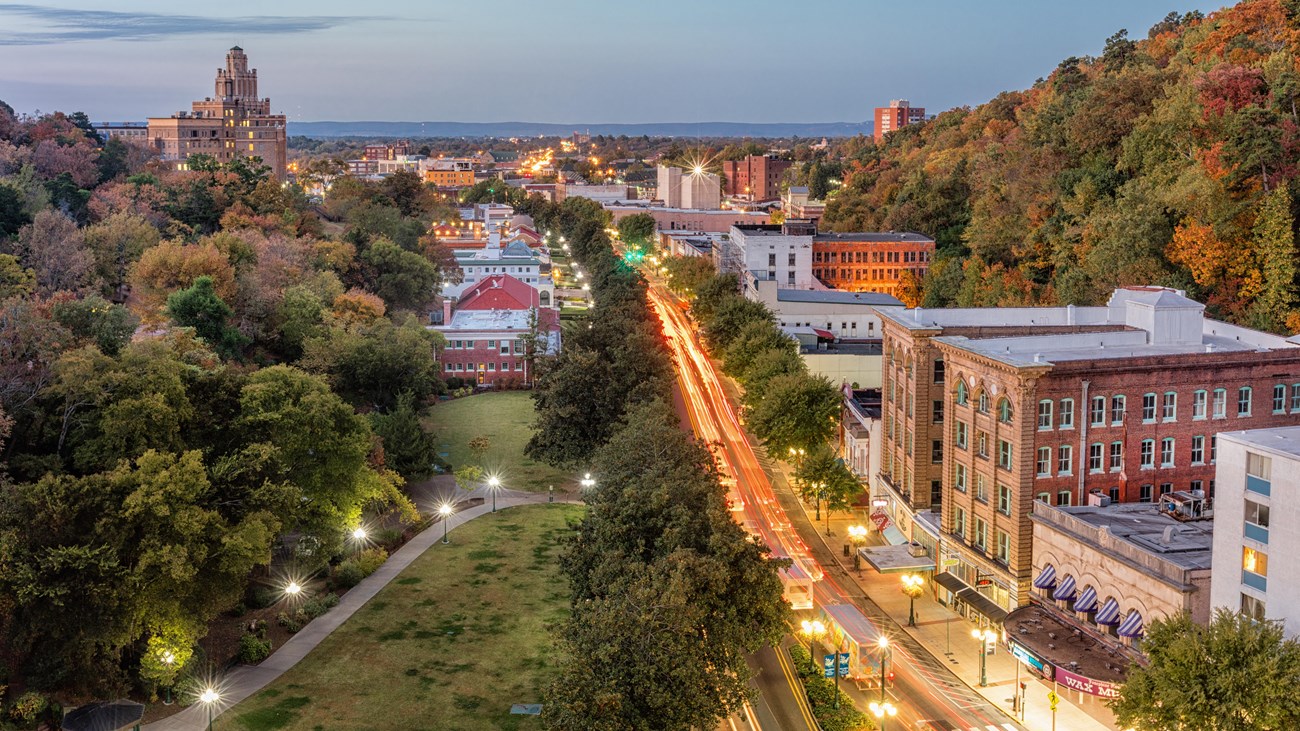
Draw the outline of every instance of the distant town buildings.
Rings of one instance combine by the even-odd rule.
[[[910,106],[907,99],[890,100],[888,107],[879,107],[874,110],[874,126],[873,130],[874,138],[877,142],[881,141],[886,133],[899,129],[907,125],[925,121],[926,117],[924,108]]]
[[[767,224],[770,220],[770,214],[764,211],[742,211],[726,209],[703,210],[699,209],[670,208],[651,205],[646,202],[633,204],[604,204],[604,208],[612,213],[614,224],[625,217],[642,213],[647,214],[655,219],[657,229],[661,231],[698,231],[714,233],[727,233],[733,225]]]
[[[659,165],[657,169],[657,188],[656,197],[667,208],[710,210],[719,209],[721,204],[721,181],[716,174],[708,173],[699,168],[684,171],[679,167]]]
[[[602,203],[620,203],[635,200],[636,196],[630,187],[625,184],[582,184],[562,181],[554,185],[555,202],[560,202],[571,197],[583,197]]]
[[[780,183],[785,172],[794,164],[790,161],[779,159],[770,155],[752,155],[740,161],[723,161],[722,174],[725,181],[724,193],[730,196],[743,196],[754,201],[774,200],[780,197]]]
[[[805,219],[815,223],[819,222],[825,210],[825,205],[824,201],[812,199],[807,186],[790,186],[782,197],[782,208],[787,218]]]
[[[112,139],[118,139],[144,146],[148,144],[149,135],[147,122],[101,122],[93,124],[94,128],[105,141]]]
[[[549,256],[530,247],[524,240],[501,241],[501,228],[490,228],[486,245],[481,248],[454,250],[454,257],[461,274],[461,282],[444,284],[442,291],[444,297],[456,298],[485,278],[498,274],[506,274],[538,290],[541,307],[551,307],[554,301],[554,284],[550,274]]]
[[[271,114],[270,99],[258,97],[257,70],[248,68],[248,60],[243,50],[235,45],[226,56],[226,67],[217,71],[214,96],[192,103],[192,111],[178,113],[169,117],[147,119],[148,141],[163,159],[185,170],[189,157],[196,154],[209,155],[224,164],[238,158],[259,157],[278,179],[285,179],[287,147],[285,115]]]
[[[744,282],[747,276],[757,280],[773,281],[780,287],[788,289],[807,289],[813,287],[811,268],[813,230],[807,222],[788,220],[782,225],[736,225],[731,227],[729,234],[729,245],[733,252],[738,273]]]
[[[868,233],[820,233],[813,237],[813,274],[831,288],[849,291],[880,292],[897,295],[902,272],[910,272],[918,283],[924,277],[935,250],[935,240],[920,234],[905,232],[872,232]]]

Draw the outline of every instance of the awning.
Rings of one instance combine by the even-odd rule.
[[[1047,564],[1042,570],[1037,578],[1033,582],[1033,586],[1038,589],[1051,590],[1055,585],[1055,580],[1056,572],[1053,565]]]
[[[1117,632],[1121,637],[1136,638],[1143,636],[1144,632],[1143,621],[1140,613],[1136,610],[1132,610],[1120,625]]]
[[[927,555],[913,556],[910,545],[892,545],[888,546],[870,546],[859,549],[859,555],[870,565],[881,573],[896,573],[920,571],[931,572],[935,570],[935,562]]]
[[[1064,601],[1069,601],[1075,598],[1075,593],[1076,579],[1071,575],[1066,575],[1065,577],[1053,593],[1053,599]]]
[[[1112,598],[1106,600],[1102,607],[1095,616],[1095,622],[1100,625],[1114,625],[1119,623],[1120,608],[1116,600]]]
[[[958,598],[963,601],[993,623],[999,625],[1003,623],[1008,613],[994,602],[973,588],[968,587],[957,593]]]
[[[836,335],[829,331],[822,329],[816,328],[812,328],[813,332],[817,335],[819,339],[836,340]]]
[[[904,535],[901,530],[891,523],[883,529],[882,534],[886,540],[891,545],[901,545],[909,543],[908,539]]]
[[[1074,604],[1073,611],[1081,613],[1091,612],[1096,610],[1097,602],[1097,594],[1095,588],[1089,586],[1083,591]]]
[[[970,588],[968,585],[953,574],[948,572],[935,574],[933,578],[934,582],[948,590],[955,595],[963,589]]]

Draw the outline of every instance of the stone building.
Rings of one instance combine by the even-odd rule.
[[[208,155],[223,163],[239,158],[259,157],[278,179],[285,179],[287,149],[286,116],[271,113],[270,99],[258,97],[257,69],[248,69],[248,60],[241,47],[235,46],[226,54],[226,68],[218,69],[214,85],[214,96],[192,103],[192,110],[179,112],[170,117],[148,118],[148,142],[164,160],[186,170],[189,157],[198,154]]]

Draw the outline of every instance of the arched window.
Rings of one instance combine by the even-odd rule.
[[[540,304],[543,306],[550,306],[550,293],[544,290],[540,292]]]
[[[989,413],[990,407],[990,400],[987,391],[981,390],[978,396],[978,411],[985,414]]]
[[[1000,422],[1005,423],[1011,423],[1013,415],[1012,406],[1008,398],[1003,398],[999,401],[998,408],[998,417]]]
[[[968,390],[964,382],[965,381],[959,381],[956,390],[956,403],[959,405],[968,405]]]

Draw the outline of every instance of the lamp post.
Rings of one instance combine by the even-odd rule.
[[[287,598],[293,598],[301,594],[302,590],[302,586],[297,582],[292,580],[284,587],[283,592]]]
[[[160,659],[168,668],[168,676],[171,677],[172,667],[175,661],[175,655],[170,651],[164,651]],[[171,690],[171,682],[169,682],[165,690],[165,696],[164,705],[172,705]]]
[[[809,621],[804,619],[801,623],[801,633],[809,640],[809,649],[810,661],[814,661],[813,645],[814,640],[825,634],[826,628],[824,624],[817,620]]]
[[[359,526],[351,532],[351,537],[359,543],[364,542],[368,536],[367,532],[364,527]]]
[[[861,558],[859,550],[866,541],[868,533],[868,529],[862,525],[852,525],[847,528],[849,539],[854,548],[854,554],[853,554],[855,570],[861,573]]]
[[[915,603],[915,599],[921,595],[924,578],[918,574],[906,574],[901,577],[902,583],[902,590],[909,598],[909,613],[908,626],[916,626]]]
[[[881,652],[880,665],[881,669],[880,676],[880,702],[884,704],[886,696],[887,663],[889,655],[889,642],[886,636],[882,634],[878,639],[877,644]]]
[[[199,699],[207,708],[208,722],[208,731],[212,731],[213,723],[213,707],[220,699],[219,693],[214,689],[209,687],[202,692]]]
[[[441,517],[444,524],[444,537],[442,543],[446,544],[449,543],[448,536],[448,525],[450,516],[454,513],[454,509],[450,503],[444,503],[439,507],[438,512]]]
[[[986,658],[989,646],[993,642],[997,639],[997,633],[990,629],[978,629],[972,631],[972,637],[978,640],[980,644],[980,687],[987,687]]]
[[[892,704],[888,702],[877,702],[873,701],[868,705],[872,715],[877,719],[878,731],[885,731],[885,718],[893,718],[897,713],[897,708]]]
[[[490,476],[487,483],[492,494],[492,512],[495,513],[497,509],[496,502],[497,493],[499,490],[501,483],[499,478],[495,476]]]
[[[584,477],[580,480],[580,484],[583,490],[588,490],[594,487],[596,483],[594,479],[592,478],[590,473],[584,473]]]

